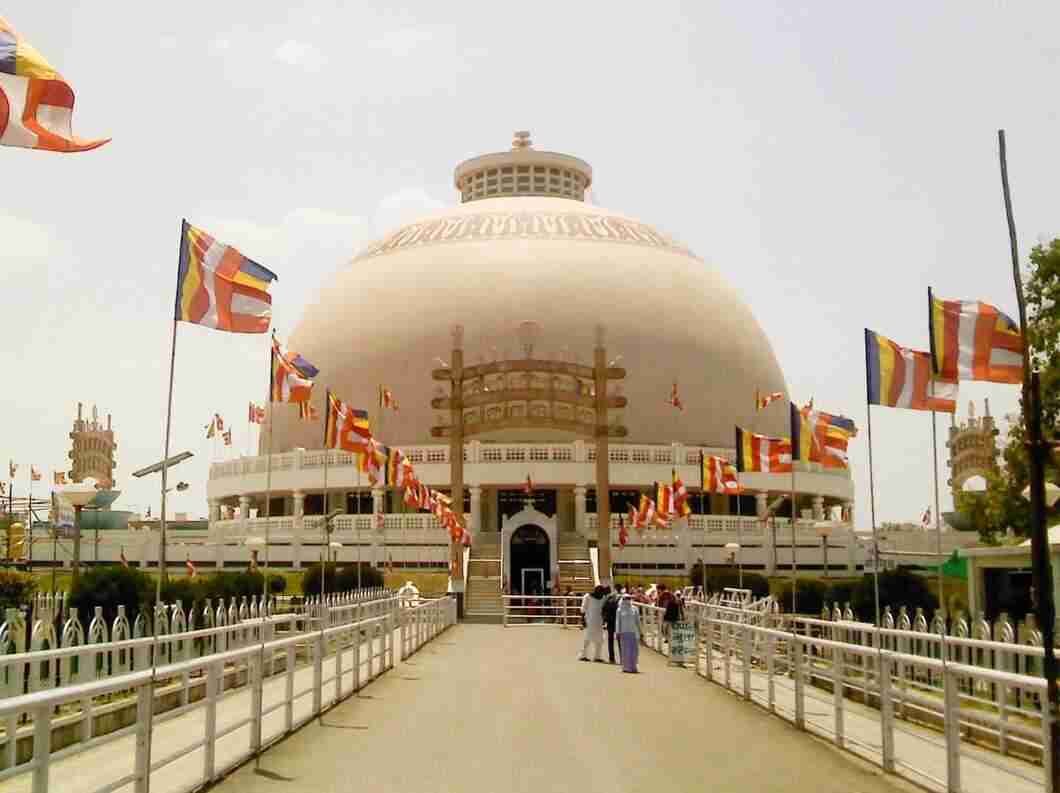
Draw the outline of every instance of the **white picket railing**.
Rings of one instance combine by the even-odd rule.
[[[55,761],[90,751],[113,741],[128,740],[132,763],[130,769],[92,764],[91,773],[100,783],[91,790],[103,793],[131,785],[134,793],[143,793],[150,777],[201,750],[201,766],[180,788],[191,790],[207,784],[356,691],[394,665],[396,652],[410,654],[456,621],[455,601],[449,598],[421,602],[405,621],[395,597],[382,600],[381,615],[365,616],[366,603],[317,608],[313,629],[159,666],[154,672],[148,668],[0,700],[0,720],[8,729],[0,781],[30,773],[32,793],[69,790],[69,780],[51,782],[50,767]],[[136,704],[134,723],[103,735],[92,735],[92,712],[111,707],[114,697]],[[53,725],[71,717],[80,721],[83,731],[78,742],[53,750]],[[229,698],[250,694],[250,707],[234,720],[219,724],[219,706]],[[163,739],[158,736],[166,725],[201,708],[205,730],[193,736],[176,724]],[[161,714],[156,710],[167,690],[158,681],[184,681],[185,693],[178,706]],[[219,741],[238,731],[247,731],[249,742],[228,742],[220,752]],[[26,737],[32,751],[23,757],[15,736]],[[266,718],[279,711],[283,714],[282,723],[265,728]],[[211,629],[225,634],[236,626]],[[298,655],[307,656],[307,663],[299,666]],[[395,648],[395,635],[399,631],[400,649]],[[28,716],[30,726],[18,728]],[[282,663],[283,671],[271,674]],[[196,696],[186,695],[194,687]]]

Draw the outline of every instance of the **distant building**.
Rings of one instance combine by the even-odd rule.
[[[949,453],[948,465],[950,469],[950,477],[947,482],[955,499],[970,479],[976,476],[986,477],[998,468],[997,458],[998,454],[997,438],[999,431],[990,413],[989,400],[984,400],[985,416],[976,419],[974,403],[969,403],[968,419],[962,424],[957,423],[955,415],[951,416],[952,421],[947,442]]]
[[[93,405],[91,422],[83,418],[83,404],[78,402],[78,416],[74,423],[73,429],[69,436],[72,442],[72,448],[68,455],[72,462],[72,467],[67,476],[73,482],[81,482],[88,478],[94,478],[102,489],[110,490],[114,488],[115,452],[117,447],[111,422],[111,416],[107,414],[105,427],[99,420],[97,410]]]

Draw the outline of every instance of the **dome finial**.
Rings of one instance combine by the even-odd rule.
[[[515,131],[512,146],[512,150],[515,151],[523,150],[532,148],[532,144],[529,131]]]

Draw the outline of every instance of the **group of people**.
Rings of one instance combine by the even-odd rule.
[[[581,611],[584,628],[582,653],[579,660],[603,663],[601,656],[605,629],[607,636],[609,663],[615,664],[615,639],[618,638],[618,655],[624,673],[637,673],[641,629],[640,610],[634,603],[632,594],[620,588],[613,590],[609,587],[597,586],[583,597]],[[593,659],[589,658],[590,645],[593,647]]]
[[[684,609],[682,593],[669,590],[665,585],[659,585],[651,597],[639,587],[633,592],[620,587],[597,586],[582,598],[581,612],[584,629],[582,650],[579,660],[603,663],[602,650],[605,630],[607,635],[608,663],[615,664],[615,640],[618,639],[618,657],[624,673],[638,673],[639,644],[641,633],[640,609],[636,603],[651,604],[663,609],[663,636],[669,642],[673,624],[683,619]],[[590,647],[593,647],[593,658],[589,657]]]

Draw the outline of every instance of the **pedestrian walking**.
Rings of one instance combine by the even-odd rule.
[[[602,663],[601,653],[603,637],[603,617],[602,612],[605,593],[604,587],[598,585],[591,592],[586,594],[582,602],[582,613],[584,628],[583,646],[582,653],[579,660],[586,661],[591,660]],[[594,654],[592,659],[588,658],[590,645],[594,646]]]
[[[607,642],[609,663],[615,664],[615,645],[616,623],[617,612],[619,603],[619,594],[616,592],[608,591],[602,609],[604,623],[607,633]],[[619,654],[621,659],[621,648],[619,648]]]
[[[630,595],[624,593],[620,600],[616,615],[616,630],[618,637],[622,671],[628,673],[637,673],[640,635],[640,614]]]

